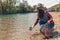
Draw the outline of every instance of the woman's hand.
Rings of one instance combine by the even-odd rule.
[[[50,21],[47,22],[50,23]]]
[[[33,29],[35,26],[32,27],[32,28]]]
[[[52,17],[49,21],[48,19],[48,23],[50,23],[51,19],[52,21],[53,19]]]

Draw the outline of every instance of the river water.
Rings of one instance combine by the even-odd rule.
[[[32,26],[34,23],[36,18],[36,14],[38,13],[29,13],[27,14],[12,14],[4,15],[0,15],[0,40],[30,40],[29,37],[31,36],[29,36],[31,32],[29,30],[29,26]]]

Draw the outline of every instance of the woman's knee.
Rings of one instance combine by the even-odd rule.
[[[54,24],[49,24],[49,28],[53,28],[54,26]]]

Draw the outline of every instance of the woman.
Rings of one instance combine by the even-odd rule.
[[[48,29],[53,29],[54,25],[54,22],[52,17],[46,10],[46,13],[44,12],[45,11],[40,8],[37,8],[37,13],[38,11],[36,22],[34,24],[33,29],[37,24],[38,22],[41,27],[40,31],[45,37],[46,38],[53,37],[50,35],[44,35],[48,33],[52,34],[53,33]],[[47,33],[44,32],[45,30],[42,31],[42,28],[46,27],[44,26],[47,22],[48,28],[45,28],[49,30],[49,31],[45,32]]]

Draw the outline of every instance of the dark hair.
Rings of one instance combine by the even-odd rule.
[[[44,12],[44,10],[40,8],[37,8],[38,12],[40,15],[39,15],[42,19]]]

